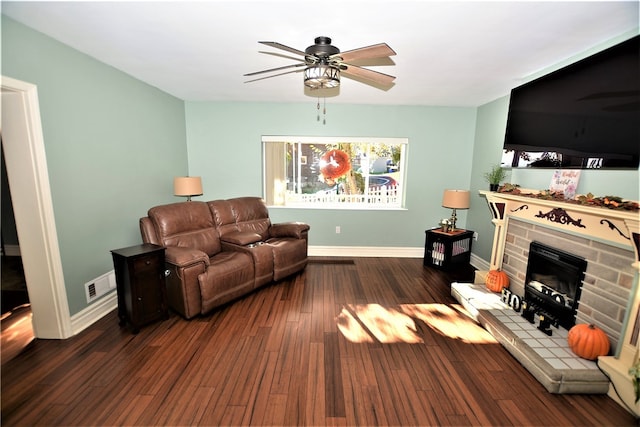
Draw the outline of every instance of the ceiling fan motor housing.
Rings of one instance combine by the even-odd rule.
[[[320,59],[325,59],[333,55],[340,53],[339,49],[331,44],[331,38],[324,36],[320,36],[314,39],[315,44],[306,48],[305,51],[306,54],[318,57]]]
[[[309,66],[304,71],[304,85],[312,89],[327,88],[334,88],[339,86],[340,82],[340,68],[330,61],[331,56],[338,54],[340,50],[331,44],[331,37],[320,36],[314,39],[315,44],[306,48],[305,53],[305,61]]]

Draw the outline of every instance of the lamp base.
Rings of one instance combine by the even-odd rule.
[[[452,210],[452,214],[449,220],[449,229],[450,231],[454,231],[456,228],[457,215],[456,214],[456,208],[453,208]]]

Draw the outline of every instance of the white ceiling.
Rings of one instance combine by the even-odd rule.
[[[2,13],[57,40],[184,100],[284,102],[308,102],[311,98],[304,94],[301,72],[245,84],[245,73],[292,64],[292,60],[263,54],[258,51],[283,52],[261,45],[258,41],[275,41],[304,51],[320,35],[331,37],[334,45],[344,51],[384,42],[398,53],[393,58],[396,65],[371,68],[397,77],[395,86],[385,91],[343,77],[339,95],[330,101],[336,103],[370,104],[477,106],[501,97],[533,75],[570,58],[585,56],[585,52],[629,37],[638,30],[639,14],[638,1],[613,2],[609,1],[566,2],[548,1],[468,1],[336,0],[256,1],[234,0],[230,1],[170,2],[2,2]]]

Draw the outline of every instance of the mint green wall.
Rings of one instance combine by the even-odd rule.
[[[473,161],[471,186],[473,193],[478,194],[478,190],[488,190],[488,185],[483,178],[483,174],[494,164],[500,163],[509,103],[508,95],[478,108],[478,115],[473,155]],[[577,190],[578,194],[591,193],[597,196],[615,195],[632,200],[640,200],[640,177],[639,170],[582,170]],[[473,244],[473,253],[489,262],[493,239],[494,227],[491,222],[491,216],[484,197],[474,195],[468,215],[467,226],[479,232],[479,240]],[[519,185],[525,189],[543,190],[549,187],[553,170],[545,169],[511,169],[506,181]]]
[[[441,207],[442,192],[446,188],[468,188],[470,179],[471,157],[475,128],[476,108],[344,105],[327,103],[326,125],[316,121],[316,99],[309,98],[309,103],[290,104],[186,102],[188,152],[190,175],[202,175],[204,191],[203,200],[250,195],[262,196],[262,135],[346,136],[409,137],[409,157],[406,196],[406,211],[367,211],[291,209],[280,208],[270,210],[274,222],[293,220],[304,221],[311,225],[310,245],[331,246],[424,247],[424,230],[438,225],[439,220],[450,215],[450,211]],[[460,211],[459,225],[464,227],[466,214]],[[335,234],[336,225],[341,226],[341,234]]]
[[[48,169],[56,224],[70,311],[72,315],[87,307],[83,284],[113,269],[110,250],[140,243],[138,220],[150,206],[176,200],[172,195],[172,176],[185,174],[188,168],[185,135],[184,102],[3,16],[2,21],[2,75],[37,85]]]
[[[478,108],[477,115],[477,122],[473,154],[473,160],[471,180],[471,206],[468,212],[468,227],[478,233],[478,239],[472,244],[472,252],[488,262],[490,259],[493,240],[494,227],[491,222],[492,218],[485,198],[479,195],[479,190],[488,190],[488,185],[483,176],[492,165],[501,163],[502,149],[506,124],[509,96],[494,101]]]

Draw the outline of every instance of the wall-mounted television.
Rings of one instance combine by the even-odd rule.
[[[640,36],[636,36],[621,43],[539,78],[515,88],[511,92],[504,145],[503,165],[512,167],[601,168],[637,169],[640,163]]]

